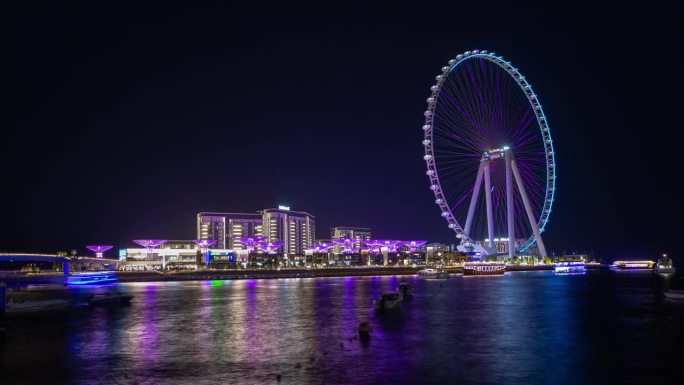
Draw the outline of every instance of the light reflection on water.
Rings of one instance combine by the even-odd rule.
[[[661,284],[655,276],[616,275],[609,272],[592,272],[584,276],[556,276],[548,272],[530,272],[483,279],[454,277],[446,281],[422,281],[412,277],[373,277],[145,283],[118,284],[117,289],[136,296],[129,307],[74,309],[66,313],[14,324],[1,345],[3,375],[13,383],[57,382],[62,383],[277,383],[277,375],[281,375],[281,383],[365,383],[605,383],[610,382],[671,383],[682,363],[682,312],[663,305],[658,293]],[[370,302],[384,291],[392,291],[404,280],[414,285],[414,298],[403,302],[401,314],[374,314]],[[374,331],[367,345],[357,339],[358,323],[369,320]],[[71,291],[73,296],[85,296],[89,288]]]

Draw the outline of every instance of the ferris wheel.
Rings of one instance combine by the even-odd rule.
[[[555,166],[553,146],[549,126],[538,98],[531,86],[516,68],[502,57],[486,51],[474,50],[458,55],[444,66],[432,87],[425,116],[424,133],[425,160],[431,189],[443,216],[461,241],[459,249],[463,251],[480,251],[487,255],[497,253],[496,244],[504,244],[511,258],[516,252],[527,252],[536,245],[541,256],[547,256],[541,236],[549,220],[555,189]]]

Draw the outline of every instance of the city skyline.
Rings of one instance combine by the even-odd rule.
[[[548,114],[558,162],[558,193],[544,239],[549,250],[592,250],[603,258],[653,256],[674,248],[679,205],[673,189],[655,188],[675,172],[675,110],[680,98],[674,91],[682,80],[669,74],[679,61],[672,13],[649,4],[645,12],[601,5],[586,13],[581,5],[538,6],[539,14],[509,5],[485,27],[469,16],[486,11],[475,4],[445,12],[426,8],[327,12],[219,6],[214,15],[207,15],[199,8],[141,6],[137,14],[118,7],[91,9],[79,6],[35,8],[17,3],[10,10],[9,35],[12,73],[9,113],[2,118],[5,134],[1,147],[5,230],[0,236],[0,249],[51,252],[101,243],[117,246],[140,237],[179,239],[194,232],[193,216],[202,211],[232,212],[279,202],[315,214],[319,233],[340,224],[371,227],[378,238],[423,239],[450,244],[457,241],[434,206],[422,158],[422,114],[435,71],[456,54],[471,49],[493,50],[515,63],[538,90]],[[643,151],[643,142],[650,137],[659,141],[653,155]],[[543,32],[531,39],[526,28],[511,28],[521,22]],[[654,62],[647,51],[668,53]],[[650,81],[637,81],[635,68]],[[147,17],[162,11],[163,18]]]

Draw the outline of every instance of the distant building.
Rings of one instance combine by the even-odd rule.
[[[508,253],[508,239],[507,237],[503,237],[501,238],[494,238],[494,245],[497,253]],[[526,239],[518,239],[516,240],[515,240],[514,244],[516,248],[522,244],[525,240]],[[484,243],[488,245],[489,243],[489,239],[485,237]]]
[[[263,236],[263,221],[262,214],[258,213],[228,213],[206,212],[201,212],[197,214],[197,239],[212,239],[218,241],[211,247],[218,249],[245,249],[239,237],[254,237]]]
[[[334,227],[330,229],[330,233],[331,239],[354,239],[353,249],[358,250],[365,246],[362,241],[367,241],[371,239],[371,228],[353,227],[344,227],[340,226],[338,227]],[[334,247],[332,251],[336,254],[342,253],[342,247],[343,246],[339,245]]]
[[[161,249],[175,249],[192,250],[196,250],[197,246],[194,240],[168,240],[162,245],[158,247]]]
[[[299,255],[304,255],[305,251],[314,243],[315,235],[315,217],[309,213],[289,210],[289,208],[281,206],[278,208],[266,209],[261,211],[263,224],[263,234],[269,242],[283,241],[282,254]]]

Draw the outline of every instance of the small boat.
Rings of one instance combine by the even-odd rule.
[[[5,310],[5,314],[9,315],[16,314],[27,314],[65,309],[70,305],[70,301],[61,299],[55,299],[51,300],[26,301],[16,302],[10,300],[6,303]]]
[[[672,263],[672,262],[673,261],[665,256],[663,258],[659,259],[656,265],[655,270],[656,273],[665,274],[673,274],[677,271],[676,270]]]
[[[560,275],[577,275],[586,273],[585,262],[559,262],[555,264],[554,270],[555,274]]]
[[[133,296],[119,293],[108,293],[104,294],[91,295],[87,299],[87,303],[91,306],[99,306],[116,305],[120,305],[129,304]]]
[[[463,276],[496,275],[504,275],[506,268],[506,263],[502,262],[465,262],[463,265]]]
[[[402,282],[397,289],[397,291],[403,298],[407,298],[412,296],[412,287],[409,283],[405,282]]]
[[[426,268],[427,269],[419,270],[417,274],[420,278],[425,279],[447,279],[449,275],[448,274],[447,272],[442,269]]]
[[[663,293],[664,295],[667,299],[676,300],[684,300],[684,290],[668,290]]]
[[[386,310],[393,310],[398,309],[403,299],[403,298],[399,293],[393,292],[389,292],[387,293],[383,293],[379,299],[373,301],[374,308],[381,311]]]

